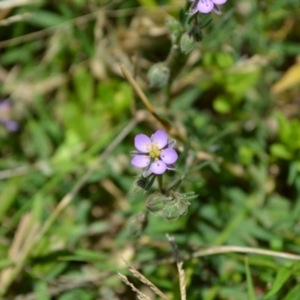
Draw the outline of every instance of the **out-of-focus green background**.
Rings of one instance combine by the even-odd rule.
[[[178,20],[180,10],[186,6],[186,0],[147,0],[107,1],[103,0],[25,1],[0,1],[0,289],[3,299],[29,300],[66,299],[136,299],[136,293],[118,277],[117,271],[128,276],[128,280],[151,299],[161,299],[130,273],[123,259],[134,266],[170,299],[180,299],[178,274],[175,263],[160,262],[164,258],[173,258],[172,250],[165,233],[174,236],[181,255],[194,253],[207,247],[224,245],[249,247],[288,253],[300,254],[300,124],[299,119],[300,97],[300,9],[298,0],[255,1],[251,0],[229,0],[221,7],[222,15],[210,14],[212,21],[203,31],[204,38],[189,55],[187,61],[172,85],[167,102],[164,90],[150,88],[146,74],[152,65],[166,59],[171,47],[170,33],[165,24],[170,19]],[[227,253],[188,259],[184,263],[188,300],[243,299],[300,300],[300,264],[294,260],[266,255]],[[130,194],[134,180],[141,171],[131,166],[129,152],[134,149],[134,136],[139,133],[150,135],[162,126],[147,110],[121,72],[120,65],[124,65],[134,77],[159,115],[172,124],[171,137],[178,139],[176,149],[179,154],[176,171],[167,175],[169,183],[187,174],[178,190],[183,193],[194,192],[198,195],[192,200],[187,214],[173,221],[149,213],[149,224],[139,236],[132,235],[139,225],[138,214],[145,212],[146,194]]]

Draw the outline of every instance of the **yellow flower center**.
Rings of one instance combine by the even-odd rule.
[[[146,148],[149,153],[149,156],[155,160],[159,160],[159,156],[163,151],[164,150],[160,150],[157,142],[152,142],[146,145],[148,146]]]

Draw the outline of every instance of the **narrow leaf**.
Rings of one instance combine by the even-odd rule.
[[[300,292],[300,284],[298,284],[295,288],[291,290],[283,300],[297,300],[299,298]]]
[[[246,274],[247,282],[248,298],[250,300],[254,300],[256,299],[255,295],[254,288],[251,275],[249,266],[248,261],[248,257],[246,257],[245,260],[245,264]]]
[[[274,295],[281,289],[284,284],[289,278],[292,274],[292,270],[290,269],[285,268],[281,268],[278,272],[274,282],[271,289],[264,298],[265,299],[267,299]]]

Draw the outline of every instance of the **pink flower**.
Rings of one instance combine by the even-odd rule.
[[[168,137],[165,131],[161,130],[157,130],[150,138],[144,134],[138,134],[135,138],[134,143],[137,150],[130,153],[134,157],[131,161],[132,165],[138,168],[144,168],[143,176],[146,177],[153,173],[153,174],[160,175],[164,173],[167,169],[172,170],[176,169],[173,164],[177,161],[178,157],[177,153],[173,148],[176,142],[175,140],[168,141]]]
[[[12,105],[8,99],[3,99],[5,100],[0,100],[0,123],[4,125],[6,127],[7,131],[12,132],[18,131],[19,127],[19,123],[13,120],[12,119]]]
[[[227,0],[190,0],[188,1],[193,2],[190,8],[190,11],[188,11],[192,14],[196,14],[194,13],[198,12],[206,14],[211,12],[212,11],[216,12],[216,13],[220,14],[221,12],[217,5],[221,5],[227,2]]]

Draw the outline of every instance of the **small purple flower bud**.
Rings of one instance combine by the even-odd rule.
[[[11,132],[14,132],[18,131],[19,128],[19,124],[15,121],[10,121],[12,120],[5,122],[4,124],[7,130]]]
[[[4,125],[6,127],[7,131],[14,132],[18,130],[19,128],[19,123],[13,120],[12,119],[12,106],[9,100],[7,99],[3,99],[5,100],[0,101],[0,123]]]
[[[7,99],[0,101],[0,122],[3,122],[8,121],[11,117],[11,113],[12,109],[11,104],[8,99]]]
[[[221,12],[217,5],[221,5],[227,2],[227,0],[190,0],[190,2],[193,2],[190,8],[190,14],[194,14],[198,12],[205,14],[209,13],[212,11],[213,11],[218,14],[222,13]]]

